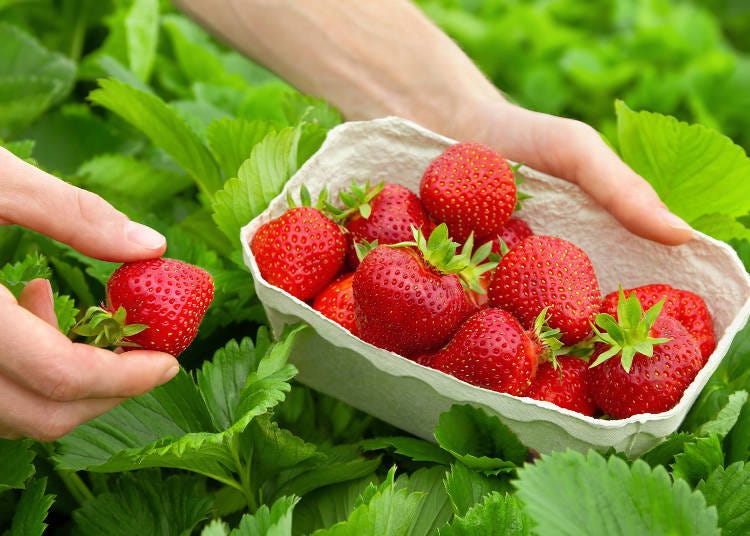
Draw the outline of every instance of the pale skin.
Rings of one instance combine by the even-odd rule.
[[[486,142],[508,158],[578,184],[633,233],[664,244],[676,245],[689,241],[694,234],[688,225],[668,211],[651,187],[612,152],[592,128],[580,122],[529,111],[509,103],[452,40],[431,23],[412,3],[401,0],[364,0],[350,3],[339,0],[294,1],[286,0],[178,0],[174,3],[222,40],[273,71],[303,92],[324,98],[339,109],[348,121],[392,115],[406,117],[456,140]],[[48,280],[34,280],[27,285],[18,300],[5,288],[0,286],[0,438],[30,437],[47,441],[59,438],[77,426],[105,412],[123,400],[148,391],[170,379],[178,370],[177,360],[169,354],[140,350],[120,354],[71,341],[57,329]],[[22,161],[0,147],[0,224],[16,224],[45,234],[95,258],[116,262],[159,257],[167,246],[163,236],[130,220],[100,197],[70,185]]]

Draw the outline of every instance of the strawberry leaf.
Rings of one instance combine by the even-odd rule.
[[[366,452],[371,451],[387,449],[393,449],[394,454],[404,456],[414,461],[423,462],[429,462],[447,466],[453,461],[453,457],[438,446],[432,443],[417,438],[409,437],[382,437],[362,440],[359,447]]]
[[[47,478],[43,477],[32,481],[21,495],[13,518],[8,536],[41,536],[44,532],[47,525],[45,522],[48,512],[54,501],[54,496],[49,494],[45,494],[47,483]]]
[[[433,466],[421,468],[408,474],[401,474],[396,481],[396,489],[407,489],[411,494],[422,493],[424,498],[420,501],[414,514],[413,520],[408,532],[409,536],[432,536],[438,528],[446,524],[453,516],[452,506],[444,485],[445,468],[440,466]]]
[[[750,510],[747,506],[750,502],[750,466],[743,462],[736,462],[725,468],[720,466],[708,476],[706,480],[699,483],[697,489],[703,493],[708,504],[716,507],[718,514],[719,525],[723,536],[741,536],[750,533]]]
[[[676,455],[672,469],[672,475],[683,479],[694,487],[702,480],[706,478],[716,469],[724,465],[724,454],[719,437],[714,433],[707,436],[698,438],[692,442],[686,444],[684,451]]]
[[[298,503],[299,497],[281,497],[270,506],[262,505],[253,515],[247,514],[243,515],[237,528],[229,532],[221,532],[216,534],[225,534],[229,536],[254,536],[258,535],[279,536],[292,536],[292,524],[295,507]],[[201,536],[208,536],[204,530]]]
[[[518,502],[512,495],[495,492],[491,492],[483,501],[477,503],[462,517],[456,517],[449,526],[439,530],[439,536],[526,536],[532,534],[530,522],[519,506]]]
[[[534,524],[535,533],[540,536],[585,535],[678,534],[715,535],[719,533],[716,510],[708,505],[700,492],[692,490],[683,479],[672,480],[663,465],[652,469],[646,462],[638,459],[631,464],[617,456],[606,457],[592,450],[585,455],[574,451],[560,452],[544,455],[533,464],[528,464],[518,471],[517,496],[523,503],[523,509]]]
[[[210,517],[213,500],[202,488],[203,480],[195,476],[186,474],[174,475],[164,478],[158,470],[143,470],[133,473],[121,474],[110,486],[109,490],[88,501],[79,509],[75,511],[73,516],[76,527],[76,534],[87,536],[106,534],[189,534],[201,522]]]
[[[36,453],[32,449],[32,441],[27,439],[13,440],[4,439],[0,438],[0,493],[9,489],[23,489],[26,485],[27,480],[34,474],[35,470],[33,462]]]
[[[453,464],[445,479],[445,487],[450,497],[455,514],[460,517],[464,517],[472,506],[483,501],[486,496],[494,492],[507,493],[512,491],[509,481],[501,476],[488,476],[470,469],[462,463],[458,462]]]
[[[518,439],[513,432],[496,417],[488,415],[484,410],[467,405],[453,405],[449,411],[441,414],[434,433],[437,441],[440,446],[469,468],[488,474],[495,474],[513,471],[525,461],[529,451]]]

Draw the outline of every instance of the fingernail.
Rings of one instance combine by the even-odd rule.
[[[174,366],[169,368],[164,375],[162,379],[162,383],[165,383],[169,381],[174,377],[176,376],[179,371],[180,367],[177,365]]]
[[[151,228],[133,221],[129,221],[126,225],[126,235],[129,240],[147,249],[160,249],[165,245],[166,241],[165,237],[158,232]]]
[[[692,227],[689,224],[679,217],[664,207],[661,211],[661,219],[669,226],[675,229],[684,230],[688,230],[693,231]]]

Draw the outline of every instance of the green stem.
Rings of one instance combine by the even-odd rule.
[[[79,505],[83,505],[88,501],[94,499],[94,495],[84,481],[75,471],[63,470],[55,468],[55,470],[66,487]],[[41,443],[50,458],[54,453],[54,449],[52,445],[48,443]]]
[[[244,464],[241,459],[239,453],[239,446],[238,442],[239,438],[235,436],[230,445],[230,451],[240,478],[241,490],[245,496],[249,511],[251,514],[256,512],[258,508],[258,504],[254,492],[254,486],[252,480],[252,474],[251,463],[253,453],[251,449],[248,463]]]
[[[77,63],[80,59],[83,51],[83,47],[87,25],[87,21],[89,6],[88,0],[81,0],[75,14],[75,23],[71,36],[71,41],[68,55],[70,59]]]

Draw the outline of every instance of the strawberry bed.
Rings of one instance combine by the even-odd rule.
[[[568,448],[605,450],[613,448],[630,456],[639,455],[676,430],[727,351],[735,334],[744,326],[750,314],[750,279],[733,249],[703,234],[680,248],[664,246],[633,236],[575,185],[522,166],[519,171],[523,178],[521,189],[530,196],[519,212],[537,233],[559,236],[578,245],[591,257],[603,294],[659,281],[703,295],[714,319],[717,347],[677,405],[666,412],[609,420],[587,417],[548,403],[475,387],[453,377],[362,341],[290,294],[264,281],[249,246],[256,229],[288,209],[287,195],[296,193],[304,183],[314,199],[325,186],[332,198],[351,184],[352,179],[395,182],[418,192],[421,175],[433,159],[454,142],[397,117],[367,122],[347,123],[332,130],[323,146],[287,183],[283,192],[269,204],[269,208],[242,228],[241,237],[245,259],[253,275],[256,291],[264,306],[274,332],[281,335],[284,326],[303,320],[316,330],[300,338],[290,357],[299,370],[298,379],[311,387],[335,397],[425,439],[434,440],[433,431],[441,413],[454,404],[471,404],[501,418],[525,444],[542,453]]]

